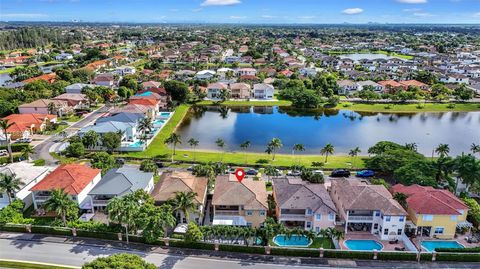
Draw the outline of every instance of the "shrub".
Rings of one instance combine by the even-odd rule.
[[[46,162],[44,159],[38,159],[34,161],[34,166],[44,166]]]
[[[265,254],[265,248],[263,247],[250,246],[236,245],[219,245],[219,249],[220,251],[235,252],[245,253],[258,254]]]
[[[185,236],[185,241],[190,242],[197,242],[203,239],[203,234],[199,228],[194,222],[190,222],[188,225],[187,230]]]
[[[14,143],[16,144],[11,144],[11,148],[12,152],[20,152],[25,148],[29,146],[29,144],[27,143]],[[7,145],[2,145],[1,147],[0,145],[0,150],[7,150]]]
[[[480,254],[474,254],[456,253],[438,253],[436,259],[438,261],[452,261],[471,262],[480,262]]]
[[[84,145],[82,143],[78,142],[77,142],[69,145],[65,150],[65,155],[68,157],[80,157],[84,155],[85,151]]]
[[[150,172],[155,174],[153,175],[157,175],[158,171],[158,167],[157,166],[153,161],[154,160],[148,159],[146,159],[142,161],[140,165],[140,170],[144,172]]]
[[[318,249],[298,249],[278,248],[273,248],[271,249],[271,253],[272,255],[289,256],[310,257],[319,257],[320,253]]]
[[[435,248],[436,252],[440,252],[463,253],[480,253],[480,247],[473,247],[471,248]]]
[[[154,264],[148,263],[141,258],[141,257],[137,255],[124,253],[116,254],[106,257],[101,257],[96,259],[91,262],[87,263],[82,266],[82,269],[107,269],[111,268],[122,269],[134,268],[151,269],[155,269],[157,268]]]
[[[70,229],[59,227],[38,226],[32,226],[31,229],[32,233],[50,234],[59,235],[65,235],[69,236],[72,235],[72,231]]]
[[[380,260],[404,260],[415,261],[417,257],[416,254],[417,253],[412,253],[392,252],[379,252],[377,258]]]
[[[329,250],[325,250],[324,255],[325,258],[337,258],[356,259],[373,259],[373,252],[368,252],[354,251],[356,252],[348,251],[341,251]]]
[[[185,248],[197,249],[210,250],[214,250],[214,244],[209,243],[197,242],[187,242],[179,240],[173,240],[169,242],[170,246],[174,247]]]

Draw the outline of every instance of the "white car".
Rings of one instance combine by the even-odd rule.
[[[8,155],[8,151],[6,150],[0,150],[0,156],[4,156]]]

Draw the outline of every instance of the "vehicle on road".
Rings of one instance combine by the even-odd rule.
[[[258,170],[252,169],[248,170],[244,173],[247,175],[257,175],[258,174]]]
[[[319,174],[324,175],[324,172],[321,170],[313,170],[312,173],[315,174]]]
[[[301,171],[295,170],[290,170],[292,171],[287,171],[287,176],[299,176],[303,173]]]
[[[368,177],[373,177],[375,176],[375,172],[372,170],[361,170],[363,171],[358,171],[356,174],[357,177],[367,178]]]
[[[32,139],[30,138],[22,138],[15,140],[14,144],[15,143],[28,143],[32,142]]]
[[[349,171],[345,169],[336,169],[334,170],[333,170],[330,176],[333,177],[349,177],[351,175],[350,171]]]

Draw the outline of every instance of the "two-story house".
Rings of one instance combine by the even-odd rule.
[[[212,99],[219,99],[221,96],[221,91],[224,90],[229,90],[227,85],[223,83],[218,82],[216,83],[212,83],[207,86],[207,98]]]
[[[335,227],[336,209],[334,204],[323,184],[314,184],[303,181],[298,178],[279,178],[273,180],[273,196],[276,203],[276,214],[278,221],[282,223],[287,227],[298,227],[307,230],[313,230],[316,232],[329,227]]]
[[[270,100],[274,98],[274,86],[270,84],[260,83],[258,84],[254,84],[253,87],[253,97],[256,99],[265,99]]]
[[[62,116],[72,111],[73,111],[73,107],[69,106],[67,101],[50,99],[39,99],[32,102],[23,104],[18,107],[19,114],[55,114],[59,116]]]
[[[220,176],[216,177],[214,192],[212,200],[213,212],[214,216],[213,221],[213,225],[245,226],[252,227],[262,227],[266,218],[268,208],[266,187],[264,182],[260,180],[256,181],[251,178],[244,178],[240,183],[232,173],[228,175]]]
[[[232,98],[239,99],[247,99],[251,97],[251,87],[249,84],[245,83],[232,83],[234,84],[230,84],[231,96]]]
[[[400,239],[404,233],[404,229],[406,221],[407,213],[397,201],[392,196],[388,190],[382,185],[370,185],[358,180],[338,179],[331,182],[330,195],[336,206],[340,220],[345,226],[345,233],[352,232],[364,232],[378,235],[381,240],[387,240]]]
[[[173,171],[175,172],[169,172],[163,173],[159,182],[152,191],[152,195],[157,205],[162,204],[175,197],[177,192],[192,192],[196,194],[195,198],[195,202],[197,205],[195,212],[189,212],[189,221],[194,221],[199,224],[203,224],[203,218],[207,196],[208,180],[206,177],[197,177],[187,172]],[[178,211],[176,216],[178,221],[185,224],[187,221],[184,212]]]
[[[468,207],[458,198],[453,194],[447,190],[417,185],[405,186],[401,184],[397,184],[390,189],[394,193],[404,193],[407,197],[406,201],[407,205],[408,218],[412,223],[417,235],[446,239],[450,239],[454,238],[457,226],[468,225],[466,219],[468,211]]]
[[[101,170],[92,168],[88,166],[79,164],[66,164],[58,167],[30,189],[33,196],[33,203],[35,209],[41,208],[43,203],[49,199],[51,194],[51,191],[57,189],[62,189],[67,194],[79,205],[80,209],[85,210],[93,211],[91,197],[88,195],[90,192],[101,179]]]

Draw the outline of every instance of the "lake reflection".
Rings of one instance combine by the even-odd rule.
[[[225,148],[230,151],[240,151],[239,145],[246,140],[251,140],[249,151],[260,152],[264,151],[268,142],[274,137],[280,138],[284,146],[279,152],[290,153],[294,144],[299,143],[304,144],[306,148],[305,154],[318,154],[321,148],[328,143],[333,143],[338,154],[345,153],[357,146],[361,148],[362,154],[366,154],[368,148],[379,141],[388,140],[402,144],[416,142],[420,153],[430,155],[434,147],[441,143],[450,144],[451,154],[459,154],[463,151],[469,151],[471,143],[480,143],[480,112],[463,113],[459,112],[403,114],[359,113],[346,110],[324,110],[302,111],[287,107],[211,107],[195,107],[191,109],[177,131],[184,141],[180,148],[188,148],[187,139],[194,137],[200,141],[198,149],[218,149],[214,141],[218,138],[223,139],[226,144]]]

